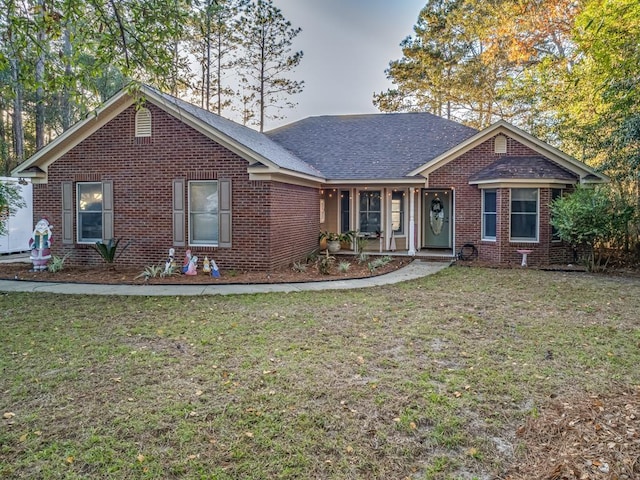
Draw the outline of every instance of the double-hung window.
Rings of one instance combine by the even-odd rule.
[[[496,241],[497,219],[497,193],[496,189],[484,189],[482,192],[482,240]]]
[[[361,191],[359,201],[359,223],[361,232],[372,234],[381,232],[381,191]]]
[[[191,181],[189,184],[189,245],[196,245],[217,246],[219,238],[219,227],[218,185],[218,181]]]
[[[538,241],[539,191],[537,188],[512,188],[511,192],[511,241],[526,241],[524,242]]]
[[[103,190],[101,182],[79,182],[77,185],[77,235],[79,243],[94,243],[103,240]]]

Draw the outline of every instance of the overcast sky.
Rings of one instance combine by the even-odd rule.
[[[310,116],[332,114],[353,114],[378,112],[372,103],[373,93],[387,90],[392,84],[387,80],[384,72],[390,61],[401,58],[400,42],[412,33],[421,8],[426,4],[425,0],[272,0],[294,27],[301,27],[302,31],[295,40],[294,49],[304,51],[303,59],[294,76],[305,81],[304,92],[293,97],[299,105],[294,109],[282,110],[287,119],[279,121],[268,120],[266,130]]]

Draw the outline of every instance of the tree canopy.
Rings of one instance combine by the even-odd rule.
[[[267,117],[266,108],[290,105],[289,97],[302,89],[302,83],[287,79],[286,72],[295,68],[302,58],[302,52],[290,54],[291,43],[300,30],[292,26],[270,0],[129,0],[125,2],[112,0],[0,0],[0,149],[0,165],[4,174],[111,96],[132,80],[147,83],[188,100],[199,98],[202,106],[219,114],[229,114],[232,108],[248,111],[244,116],[259,118],[261,129]],[[258,59],[249,40],[254,37],[263,13],[268,20],[269,35],[263,39],[269,55],[263,59],[263,76],[254,83],[251,68]],[[241,96],[247,92],[261,102],[243,102]],[[245,79],[243,90],[238,87],[240,78]]]
[[[418,17],[413,35],[402,41],[403,57],[390,63],[386,73],[395,88],[374,94],[374,103],[383,111],[427,111],[477,127],[484,127],[502,118],[559,147],[578,158],[604,170],[617,181],[638,184],[640,169],[640,4],[633,0],[551,0],[486,2],[482,0],[428,0]]]

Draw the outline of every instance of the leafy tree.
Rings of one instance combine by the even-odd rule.
[[[619,0],[615,2],[593,0],[588,2],[576,21],[575,38],[582,54],[573,76],[575,88],[571,92],[571,104],[566,110],[566,120],[563,126],[567,128],[574,140],[584,148],[586,158],[599,164],[621,188],[635,192],[640,207],[640,42],[640,4],[632,0]]]
[[[301,28],[293,28],[290,22],[286,20],[280,9],[276,8],[271,0],[258,0],[246,6],[242,13],[239,25],[242,45],[244,49],[243,56],[240,62],[242,87],[245,91],[243,98],[250,100],[255,100],[257,113],[257,124],[261,133],[264,129],[268,109],[273,108],[293,107],[295,104],[285,99],[283,107],[280,101],[303,90],[304,82],[287,78],[286,74],[298,66],[303,56],[303,51],[292,52],[293,39],[301,32]],[[272,114],[268,118],[280,118]]]
[[[637,220],[634,207],[612,189],[605,186],[597,188],[591,188],[579,187],[570,194],[557,199],[551,204],[552,224],[555,228],[560,239],[583,251],[585,264],[590,271],[594,271],[606,268],[607,258],[602,252],[605,247],[616,248],[621,250],[628,245],[629,238]]]
[[[11,149],[2,152],[6,171],[43,145],[46,131],[57,131],[56,123],[67,129],[84,111],[98,104],[97,87],[104,79],[104,72],[115,72],[121,77],[150,82],[163,87],[175,87],[180,69],[187,63],[175,45],[183,38],[191,0],[132,0],[125,2],[110,0],[27,0],[23,2],[12,0],[0,0],[0,78],[7,72],[9,81],[0,85],[1,97],[0,108],[11,110]],[[22,125],[23,117],[27,119],[29,129],[35,136],[31,139]],[[46,92],[62,92],[58,95],[47,95]],[[57,112],[59,120],[54,120],[53,112]],[[6,104],[5,99],[11,99],[12,105]]]
[[[14,183],[4,182],[0,182],[0,235],[6,235],[6,222],[10,216],[14,215],[18,209],[24,207],[25,203],[21,196],[20,187]]]
[[[476,0],[429,0],[421,11],[414,29],[414,36],[406,38],[401,44],[404,58],[391,62],[386,74],[397,87],[374,95],[374,103],[383,111],[426,111],[478,127],[483,127],[495,120],[497,95],[501,80],[501,73],[505,68],[505,58],[495,52],[488,58],[490,42],[486,33],[495,27],[492,7]]]

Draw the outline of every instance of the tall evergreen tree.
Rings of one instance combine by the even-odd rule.
[[[239,26],[244,54],[239,63],[242,86],[245,92],[242,98],[251,99],[255,98],[257,117],[257,125],[262,133],[267,118],[280,118],[275,114],[267,115],[268,109],[290,107],[296,106],[287,98],[302,91],[305,83],[288,78],[287,74],[300,64],[303,55],[302,51],[292,52],[292,45],[296,36],[301,32],[301,28],[294,28],[285,18],[280,10],[274,6],[272,0],[258,0],[246,7],[242,13]]]

